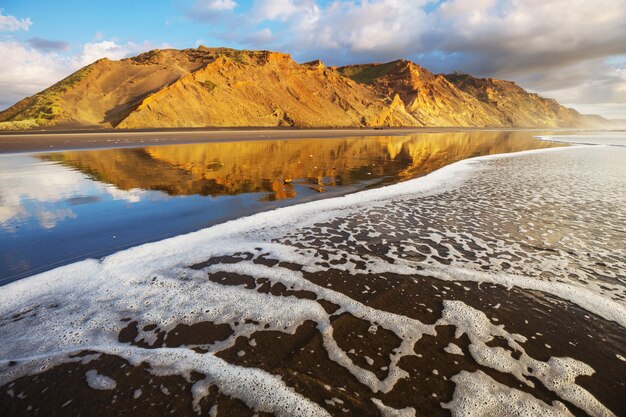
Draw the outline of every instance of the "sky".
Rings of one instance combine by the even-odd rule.
[[[329,65],[390,61],[401,58],[411,60],[435,72],[466,72],[478,76],[512,80],[529,90],[557,100],[584,113],[598,114],[615,119],[626,119],[626,0],[156,0],[94,1],[58,0],[0,0],[0,110],[39,91],[99,58],[119,59],[157,48],[193,48],[201,45],[253,49],[266,49],[287,52],[299,63],[319,58]]]

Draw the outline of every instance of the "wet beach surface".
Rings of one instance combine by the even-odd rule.
[[[176,144],[185,144],[215,142],[231,142],[257,140],[304,139],[374,136],[404,136],[414,134],[483,131],[483,129],[458,127],[452,128],[357,128],[307,129],[283,127],[279,128],[215,128],[211,129],[199,128],[147,129],[67,129],[35,130],[18,132],[0,131],[0,154],[22,152],[46,152],[62,150],[87,149],[97,149]],[[499,129],[503,131],[519,131],[519,129]]]
[[[4,287],[0,294],[12,299],[0,311],[0,394],[0,415],[344,415],[535,415],[617,416],[625,414],[626,266],[626,149],[606,146],[573,148],[471,162],[471,172],[456,171],[432,181],[428,187],[384,189],[368,191],[372,198],[321,202],[283,210],[279,220],[267,213],[256,217],[258,224],[243,222],[120,253],[100,262],[85,262]]]
[[[50,153],[0,155],[0,285],[59,266],[89,258],[98,258],[132,246],[194,231],[243,216],[303,202],[347,194],[424,175],[448,164],[466,157],[564,145],[532,139],[532,132],[457,132],[442,134],[424,134],[400,137],[389,136],[233,142],[54,152]]]

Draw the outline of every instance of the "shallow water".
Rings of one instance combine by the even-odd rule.
[[[294,206],[114,254],[101,261],[85,261],[0,287],[0,364],[0,414],[19,415],[83,414],[97,410],[104,415],[314,415],[429,415],[620,416],[625,409],[626,272],[626,147],[585,146],[478,159],[449,166],[418,179],[352,195]]]
[[[448,133],[332,139],[308,139],[196,144],[30,154],[0,154],[0,285],[55,267],[87,258],[98,258],[125,248],[189,232],[254,213],[318,199],[331,197],[418,177],[456,161],[474,156],[511,152],[563,145],[536,140],[531,132],[458,132]]]

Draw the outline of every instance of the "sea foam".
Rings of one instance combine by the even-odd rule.
[[[610,416],[611,412],[575,381],[576,376],[593,374],[593,368],[569,358],[552,358],[546,362],[527,355],[522,345],[527,336],[509,332],[503,325],[494,325],[484,313],[460,301],[444,300],[441,318],[433,324],[367,306],[337,290],[318,285],[304,278],[304,274],[341,269],[355,275],[362,271],[355,266],[362,262],[368,274],[392,273],[409,276],[432,276],[443,281],[490,283],[540,291],[557,296],[626,327],[624,302],[607,297],[606,285],[546,280],[513,273],[473,270],[459,260],[447,265],[403,259],[402,248],[421,255],[419,243],[392,246],[384,259],[352,252],[323,243],[320,248],[352,261],[330,267],[320,264],[316,248],[286,243],[285,235],[300,236],[303,243],[312,226],[395,205],[419,203],[420,199],[453,192],[503,158],[541,155],[551,152],[579,152],[585,148],[555,149],[476,158],[455,163],[419,179],[343,197],[289,207],[236,220],[193,233],[129,249],[98,261],[88,260],[60,268],[1,287],[0,334],[4,342],[0,349],[0,386],[24,375],[33,375],[70,360],[68,354],[86,350],[118,356],[135,365],[148,362],[154,375],[181,375],[187,378],[195,371],[206,376],[192,385],[195,410],[214,384],[222,393],[241,400],[253,409],[283,415],[325,415],[327,411],[292,389],[281,378],[263,370],[233,365],[214,354],[233,345],[238,337],[249,337],[260,329],[293,334],[299,326],[310,320],[316,323],[329,359],[346,370],[378,396],[392,391],[399,381],[408,376],[399,364],[403,357],[415,355],[414,345],[426,335],[437,335],[436,326],[454,326],[457,336],[468,335],[471,356],[479,365],[511,375],[530,387],[536,379],[561,397],[593,415]],[[495,382],[482,372],[462,372],[453,379],[457,386],[453,401],[445,405],[456,415],[470,415],[475,412],[509,412],[512,404],[528,404],[520,410],[539,415],[569,415],[566,407],[559,404],[548,406],[528,394]],[[338,306],[335,315],[346,313],[396,334],[402,342],[390,355],[387,377],[382,378],[358,365],[336,342],[330,315],[317,301],[322,299]],[[155,323],[166,333],[177,325],[210,322],[224,324],[240,323],[228,339],[204,347],[209,352],[201,354],[184,347],[147,349],[118,342],[118,335],[128,317],[142,325]],[[282,284],[291,290],[312,292],[315,300],[259,293],[240,286],[225,286],[206,279],[218,273],[234,274]],[[248,260],[195,267],[210,258],[239,253],[263,253],[282,262],[300,265],[301,270],[261,265]],[[438,246],[460,235],[450,232],[441,236],[434,228],[424,237]],[[411,415],[412,409],[393,409],[377,398],[374,404],[387,415]],[[355,228],[337,227],[349,236],[346,242],[364,247],[369,243],[359,239]],[[112,379],[93,373],[86,376],[97,387],[110,389]],[[522,353],[515,358],[509,350],[487,344],[496,338],[505,340],[511,350]],[[449,254],[460,258],[463,254],[455,245],[447,245]],[[453,359],[461,349],[449,345],[446,351]],[[149,335],[142,329],[136,337],[149,341]],[[466,247],[490,246],[477,240]],[[485,403],[481,400],[496,394],[495,400]],[[395,231],[378,237],[393,238]]]

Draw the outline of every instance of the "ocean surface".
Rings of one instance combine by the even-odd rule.
[[[531,139],[537,132],[517,132],[497,146],[473,148],[484,134],[491,141],[504,133],[477,132],[470,138],[452,140],[453,135],[438,134],[428,146],[408,146],[422,143],[420,137],[375,139],[372,149],[387,139],[387,157],[393,162],[404,148],[412,161],[403,168],[379,173],[376,181],[355,180],[361,191],[333,198],[298,200],[299,187],[290,206],[255,214],[190,233],[121,251],[107,257],[78,262],[0,286],[0,415],[231,415],[322,416],[326,415],[393,416],[622,416],[626,410],[626,143],[624,132],[541,134],[543,142]],[[90,181],[130,193],[139,182],[133,176],[127,185],[89,163],[58,154],[25,156],[87,173]],[[312,184],[299,179],[313,176],[291,174],[283,184]],[[181,172],[194,172],[193,167],[168,154]],[[186,187],[169,189],[168,199],[187,198],[175,192]],[[372,166],[371,158],[362,160],[361,166]],[[147,185],[155,175],[140,180]]]
[[[461,133],[427,134],[399,137],[390,136],[330,139],[304,139],[176,145],[27,154],[0,154],[0,285],[59,266],[88,258],[97,258],[140,244],[198,230],[219,223],[259,212],[319,199],[333,197],[421,176],[441,167],[467,157],[561,145],[536,140],[529,132],[465,132]]]

